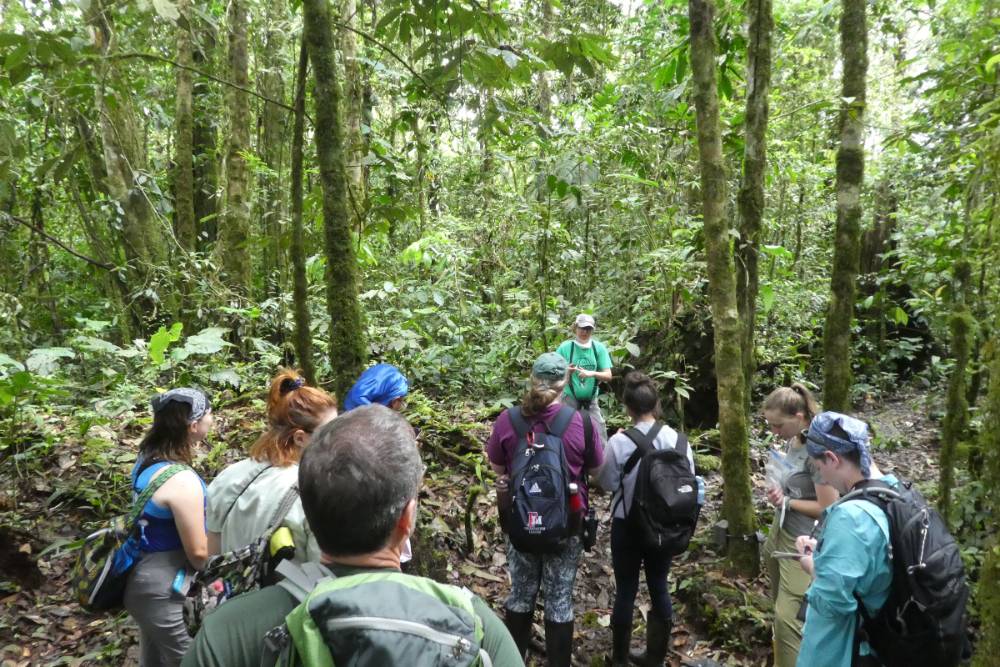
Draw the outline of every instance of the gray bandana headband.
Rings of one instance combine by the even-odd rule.
[[[815,416],[806,435],[807,452],[814,458],[820,458],[826,450],[841,454],[855,450],[859,452],[861,473],[866,479],[870,477],[871,458],[868,446],[869,434],[867,424],[861,420],[836,412],[828,411]]]
[[[160,412],[166,405],[172,401],[184,403],[190,406],[191,412],[188,418],[188,423],[192,424],[200,420],[212,408],[205,394],[199,390],[191,388],[175,388],[163,393],[159,394],[152,399],[151,404],[154,414]]]

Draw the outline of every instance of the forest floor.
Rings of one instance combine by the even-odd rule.
[[[0,461],[0,667],[43,665],[135,664],[137,633],[128,615],[87,614],[69,597],[69,572],[76,554],[69,547],[95,519],[94,511],[81,508],[81,484],[95,492],[124,496],[120,475],[110,477],[88,458],[86,440],[67,424],[65,440],[30,469],[13,465],[12,456]],[[432,463],[421,499],[423,529],[415,544],[415,570],[467,586],[501,610],[508,587],[504,541],[496,526],[493,491],[488,490],[472,500],[470,523],[472,542],[469,546],[465,520],[469,489],[480,486],[475,453],[488,436],[490,423],[470,413],[443,417],[423,410],[411,418],[421,429],[425,460]],[[723,495],[721,474],[707,473],[708,499],[692,549],[675,561],[671,574],[671,594],[676,608],[670,666],[717,662],[722,665],[761,666],[769,664],[768,599],[763,575],[749,581],[725,572],[721,559],[707,546]],[[932,420],[932,395],[905,389],[897,397],[866,405],[859,411],[872,422],[879,436],[874,456],[884,472],[893,472],[922,486],[935,483],[939,424]],[[610,644],[609,620],[614,591],[608,536],[607,495],[596,495],[594,503],[603,521],[598,543],[582,560],[574,594],[577,613],[575,664],[599,665]],[[218,439],[233,446],[225,451],[218,447],[202,461],[204,468],[213,472],[242,455],[237,448],[259,425],[259,402],[246,401],[219,411]],[[97,461],[126,471],[134,458],[141,427],[133,420],[117,431],[105,428],[104,436],[116,445]],[[755,445],[752,455],[759,522],[768,526],[772,515],[763,497],[765,448]],[[634,646],[642,647],[643,622],[649,603],[644,590],[640,592]],[[541,611],[536,617],[536,645],[541,651]],[[533,653],[528,663],[545,664],[540,653]],[[111,479],[118,479],[116,489],[101,489]]]

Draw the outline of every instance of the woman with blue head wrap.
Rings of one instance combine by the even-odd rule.
[[[889,554],[889,524],[884,512],[873,503],[860,497],[835,503],[824,512],[819,540],[802,535],[796,542],[802,568],[813,577],[807,595],[808,604],[797,666],[803,667],[849,667],[853,664],[880,664],[870,653],[867,643],[861,642],[861,656],[874,662],[853,663],[858,616],[858,599],[873,616],[885,603],[892,583],[892,572]],[[870,479],[879,479],[893,488],[900,482],[891,475],[883,476],[872,461],[869,449],[869,428],[860,420],[837,412],[824,412],[814,418],[806,434],[806,448],[823,481],[845,494]]]
[[[343,403],[343,411],[349,411],[357,407],[374,403],[379,403],[398,411],[402,409],[405,404],[405,398],[408,394],[408,381],[398,368],[390,364],[380,363],[365,370],[349,391]]]

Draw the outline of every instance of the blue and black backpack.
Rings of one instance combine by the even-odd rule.
[[[546,425],[543,433],[535,432],[518,407],[509,409],[509,416],[518,439],[511,468],[511,489],[512,501],[504,522],[510,541],[517,550],[528,553],[554,553],[563,550],[572,531],[569,503],[569,485],[572,480],[566,459],[562,437],[576,411],[563,405],[556,416]]]

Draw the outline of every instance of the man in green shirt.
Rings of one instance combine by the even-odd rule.
[[[362,573],[399,571],[402,550],[416,523],[417,499],[423,471],[413,429],[400,414],[380,405],[369,405],[353,410],[319,429],[304,452],[299,469],[299,486],[304,512],[322,552],[321,562],[339,578]],[[283,586],[269,586],[226,602],[206,618],[181,667],[260,667],[265,653],[264,635],[285,622],[285,618],[299,603]],[[482,647],[496,666],[518,667],[524,665],[513,640],[503,623],[479,597],[470,594],[472,609],[483,623]]]
[[[555,351],[568,361],[571,374],[570,382],[566,384],[562,401],[565,405],[588,412],[599,424],[601,429],[602,443],[607,441],[606,425],[599,406],[598,395],[598,382],[609,382],[612,378],[612,366],[610,356],[605,345],[593,338],[595,323],[593,316],[582,312],[577,317],[574,324],[575,338],[564,341]]]

